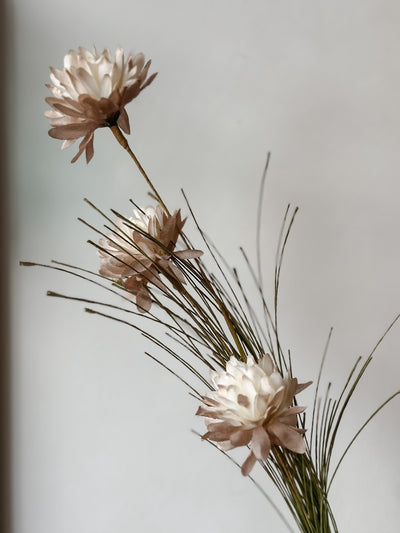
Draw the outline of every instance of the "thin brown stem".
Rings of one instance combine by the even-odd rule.
[[[131,149],[127,140],[121,131],[117,124],[110,127],[110,128],[115,137],[119,143],[128,153],[135,163],[144,178],[167,215],[171,215],[170,214],[165,204],[145,171],[135,155]]]
[[[162,200],[159,194],[152,183],[150,179],[135,155],[132,151],[126,138],[121,131],[117,124],[109,127],[119,143],[128,153],[135,163],[144,178],[167,215],[170,216],[170,212]],[[233,325],[224,306],[217,297],[216,300],[227,325],[231,333],[243,361],[246,361],[247,358]],[[188,244],[183,232],[181,235],[185,243]],[[209,281],[202,271],[205,280],[209,285]]]

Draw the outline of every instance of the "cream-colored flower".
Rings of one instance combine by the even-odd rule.
[[[50,136],[64,141],[62,149],[67,147],[74,143],[78,138],[83,137],[78,152],[71,162],[75,162],[85,150],[87,162],[94,156],[93,144],[94,132],[98,127],[112,126],[116,124],[126,133],[130,133],[129,119],[125,109],[126,104],[136,97],[142,90],[152,82],[156,74],[147,77],[151,61],[145,62],[144,54],[131,55],[125,60],[122,47],[116,47],[115,60],[108,49],[99,54],[95,48],[93,53],[80,46],[77,51],[71,49],[64,59],[64,68],[60,70],[51,68],[50,78],[53,85],[46,85],[54,95],[45,100],[54,109],[44,112],[50,121],[52,127],[49,131]]]
[[[172,215],[167,215],[159,204],[156,208],[150,207],[144,210],[134,210],[134,216],[126,220],[119,218],[115,224],[114,233],[100,240],[101,249],[97,252],[101,260],[99,274],[111,279],[118,281],[136,296],[136,303],[141,313],[149,310],[152,302],[148,287],[149,282],[164,290],[165,286],[159,275],[164,274],[184,284],[185,279],[181,271],[172,259],[174,257],[180,259],[192,259],[202,255],[202,251],[190,249],[174,252],[177,240],[185,222],[181,217],[180,209]]]
[[[287,377],[283,378],[274,365],[270,355],[264,355],[257,364],[249,355],[245,364],[232,356],[227,363],[225,371],[211,371],[211,379],[216,389],[203,397],[204,406],[200,406],[196,414],[206,417],[207,431],[202,438],[217,442],[218,447],[225,451],[250,444],[250,454],[242,466],[242,474],[248,475],[257,460],[267,460],[272,445],[282,446],[297,453],[304,453],[306,449],[303,436],[304,430],[297,427],[297,415],[305,410],[305,407],[292,406],[294,396],[312,383],[298,384],[296,378]]]

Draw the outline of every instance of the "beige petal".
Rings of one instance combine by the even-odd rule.
[[[143,285],[143,280],[141,276],[134,275],[125,280],[124,285],[126,289],[131,291],[135,294],[139,292],[139,291]]]
[[[250,406],[250,402],[248,397],[246,395],[240,394],[237,396],[237,400],[238,404],[246,408]]]
[[[269,354],[265,354],[261,359],[259,364],[264,371],[268,375],[272,374],[272,373],[274,369],[274,364],[272,359],[270,355]]]
[[[209,396],[206,396],[202,398],[203,402],[208,406],[218,406],[219,404],[219,402]]]
[[[70,124],[79,123],[79,122],[83,123],[83,121],[77,121],[72,117],[64,115],[60,113],[59,114],[59,116],[50,119],[50,126],[54,127],[67,125]]]
[[[288,407],[292,404],[293,398],[295,396],[298,383],[296,378],[289,378],[288,380],[288,384],[286,389],[286,393],[285,406]]]
[[[159,73],[155,73],[151,75],[147,80],[141,87],[141,91],[149,85],[150,85],[157,75]],[[150,65],[150,60],[149,63]]]
[[[242,475],[247,476],[248,476],[253,468],[257,461],[257,459],[253,453],[251,452],[243,464],[241,468]]]
[[[305,411],[306,409],[306,407],[302,406],[294,406],[287,409],[283,412],[282,413],[283,416],[292,415],[296,415],[301,413]]]
[[[196,250],[189,249],[185,250],[179,251],[173,253],[173,255],[180,259],[186,260],[191,259],[195,259],[203,255],[203,252],[200,250]]]
[[[211,431],[216,431],[220,432],[223,431],[228,433],[231,434],[232,430],[237,431],[238,428],[233,426],[228,422],[221,420],[223,421],[215,422],[209,422],[208,425],[208,430]]]
[[[85,117],[81,110],[77,110],[68,106],[63,103],[54,103],[53,108],[57,110],[57,111],[66,115],[72,117],[80,119],[85,119]]]
[[[222,413],[222,411],[212,410],[204,406],[199,406],[199,407],[195,414],[199,416],[206,416],[204,417],[219,419]]]
[[[186,284],[186,280],[183,273],[182,272],[177,265],[176,265],[171,261],[169,261],[168,264],[169,267],[172,272],[173,276],[181,283],[184,284]]]
[[[54,138],[62,140],[74,140],[80,137],[85,136],[88,132],[88,126],[85,124],[69,124],[71,125],[59,126],[55,127],[49,130],[49,135]]]
[[[303,384],[297,384],[297,385],[295,393],[296,394],[300,393],[302,391],[313,383],[312,381],[309,381]]]
[[[265,429],[261,426],[253,430],[252,435],[251,450],[257,459],[263,460],[267,459],[270,452],[271,446],[271,441]]]
[[[130,127],[129,118],[125,108],[121,108],[120,113],[120,115],[117,122],[122,131],[127,134],[130,134]]]
[[[267,411],[267,407],[269,403],[271,396],[272,395],[266,394],[257,394],[254,398],[254,404],[255,408],[258,412],[262,412],[264,409],[267,416]]]
[[[71,163],[73,163],[77,161],[77,160],[86,148],[88,144],[89,144],[93,134],[90,132],[91,133],[87,134],[81,142],[79,146],[79,150],[78,152],[71,161]]]
[[[156,286],[160,289],[165,292],[167,289],[166,285],[163,283],[157,271],[156,271],[154,266],[150,266],[150,268],[143,270],[141,274],[141,278],[143,279],[145,283],[149,282]]]
[[[136,305],[139,312],[144,313],[148,312],[150,310],[152,303],[151,297],[149,291],[143,285],[143,287],[138,293],[136,297]]]
[[[67,148],[76,142],[74,141],[76,140],[65,140],[62,145],[61,148],[63,150]]]
[[[89,140],[86,146],[86,160],[87,164],[90,162],[94,155],[94,148],[93,144],[94,138],[93,131],[90,136]]]
[[[305,443],[304,439],[298,431],[294,428],[278,421],[273,421],[266,428],[270,436],[273,443],[277,444],[297,453],[305,453],[306,449]]]
[[[252,438],[252,436],[253,430],[245,430],[241,429],[231,434],[230,441],[234,447],[244,446],[248,444]]]
[[[230,440],[230,436],[232,435],[232,431],[237,431],[237,429],[228,422],[223,421],[218,423],[208,423],[208,431],[203,435],[202,439],[208,439],[212,440],[216,442]]]
[[[235,448],[235,446],[229,441],[221,441],[223,442],[218,442],[217,445],[218,449],[219,449],[226,452],[227,451],[229,451]]]
[[[45,116],[50,119],[57,119],[62,118],[62,116],[59,112],[52,109],[48,110],[47,109],[44,113]]]
[[[135,81],[131,86],[127,87],[124,93],[122,100],[121,105],[124,106],[131,101],[136,97],[137,97],[141,90],[140,88],[140,84],[139,80],[135,80]]]
[[[291,414],[287,415],[283,414],[278,416],[277,419],[278,420],[283,423],[287,425],[294,426],[294,428],[297,424],[297,417],[295,414]]]
[[[85,111],[86,116],[91,119],[99,122],[99,124],[106,119],[111,118],[118,113],[119,107],[109,99],[103,98],[99,100],[94,99],[88,95],[84,94],[79,96],[79,101]]]

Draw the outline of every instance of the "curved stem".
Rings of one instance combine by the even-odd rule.
[[[154,194],[167,215],[171,215],[170,214],[166,206],[162,200],[159,194],[152,183],[150,179],[135,155],[130,148],[127,140],[121,131],[117,124],[110,127],[110,128],[115,137],[119,143],[128,153],[135,163],[144,178]]]

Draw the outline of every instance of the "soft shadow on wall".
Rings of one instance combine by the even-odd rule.
[[[2,127],[0,135],[0,178],[1,182],[0,207],[1,248],[0,295],[0,321],[1,327],[0,338],[0,432],[2,436],[0,440],[0,504],[1,508],[0,519],[0,530],[5,533],[11,533],[10,492],[10,453],[11,449],[10,442],[10,356],[9,327],[10,323],[9,314],[10,305],[9,284],[9,192],[8,176],[7,128]],[[11,22],[10,11],[4,0],[0,4],[0,48],[2,52],[0,56],[0,68],[2,73],[7,72],[11,46]],[[8,124],[9,117],[7,111],[10,106],[6,105],[9,88],[6,83],[1,83],[0,88],[0,101],[2,122]],[[8,78],[3,76],[3,80]]]

